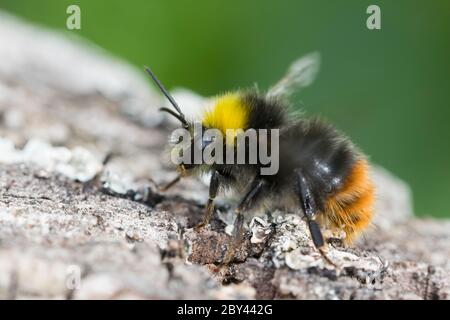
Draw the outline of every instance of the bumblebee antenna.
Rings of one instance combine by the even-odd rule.
[[[165,88],[163,85],[151,70],[149,67],[145,66],[146,71],[150,76],[161,91],[169,101],[175,109],[176,110],[178,114],[167,108],[162,108],[159,110],[164,111],[169,113],[178,119],[183,125],[187,125],[187,122],[184,115],[178,105],[174,99]]]
[[[187,124],[185,119],[181,116],[172,110],[164,107],[160,108],[159,111],[161,111],[166,112],[170,114],[180,121],[183,125],[185,125]]]

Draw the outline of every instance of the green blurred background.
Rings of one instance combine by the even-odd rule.
[[[408,0],[374,1],[356,0],[340,1],[312,0],[306,1],[240,0],[165,1],[113,0],[0,0],[0,7],[34,22],[62,30],[67,33],[78,33],[139,67],[145,64],[151,65],[167,87],[180,86],[190,88],[204,95],[210,95],[236,88],[249,86],[257,82],[261,88],[266,88],[280,77],[290,63],[300,55],[316,50],[322,53],[323,63],[317,82],[299,96],[299,105],[309,114],[320,114],[333,121],[344,131],[377,163],[381,164],[409,183],[413,189],[416,213],[420,215],[450,216],[450,151],[448,139],[450,135],[449,81],[450,69],[450,0],[421,1]],[[82,31],[66,31],[66,7],[71,4],[80,5],[82,15]],[[366,9],[371,3],[381,6],[382,29],[373,31],[366,29]]]

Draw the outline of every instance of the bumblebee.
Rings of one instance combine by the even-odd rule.
[[[243,196],[235,209],[236,215],[233,232],[232,242],[224,259],[224,263],[232,262],[235,248],[242,242],[244,234],[243,222],[245,213],[261,207],[271,210],[278,208],[301,213],[305,219],[314,245],[327,262],[334,264],[326,255],[326,242],[321,232],[325,228],[345,233],[344,243],[349,244],[371,223],[374,199],[374,187],[369,174],[369,165],[366,157],[349,139],[330,124],[318,118],[307,118],[293,110],[290,98],[293,93],[311,84],[319,70],[320,57],[316,52],[301,58],[294,62],[284,77],[266,92],[261,92],[257,89],[245,90],[225,94],[214,98],[210,107],[205,110],[200,121],[203,127],[217,129],[224,133],[227,129],[279,129],[279,171],[272,175],[261,175],[259,169],[264,165],[259,161],[255,164],[229,164],[223,163],[201,164],[183,163],[178,165],[179,175],[162,189],[167,190],[183,177],[206,173],[210,174],[209,199],[206,205],[203,222],[196,228],[202,228],[208,224],[214,212],[214,201],[219,191],[229,189]],[[170,114],[180,121],[183,128],[192,131],[193,122],[187,119],[175,101],[149,68],[147,66],[146,70],[170,102],[175,109],[163,108],[159,109]],[[204,137],[193,137],[192,141],[200,139],[202,148],[211,142]]]

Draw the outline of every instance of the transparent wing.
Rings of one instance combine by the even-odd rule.
[[[320,55],[318,52],[314,52],[301,57],[291,65],[286,74],[282,79],[268,90],[267,97],[276,97],[289,98],[293,93],[297,92],[301,89],[307,87],[312,84],[315,79],[320,67]]]

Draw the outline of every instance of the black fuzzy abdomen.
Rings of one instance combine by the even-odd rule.
[[[327,198],[342,187],[354,164],[357,158],[352,143],[330,125],[316,119],[312,120],[300,120],[291,127],[282,132],[280,136],[280,168],[278,174],[272,177],[266,177],[281,189],[295,185],[294,176],[295,171],[300,170],[308,180],[311,186],[317,202],[322,207]]]

